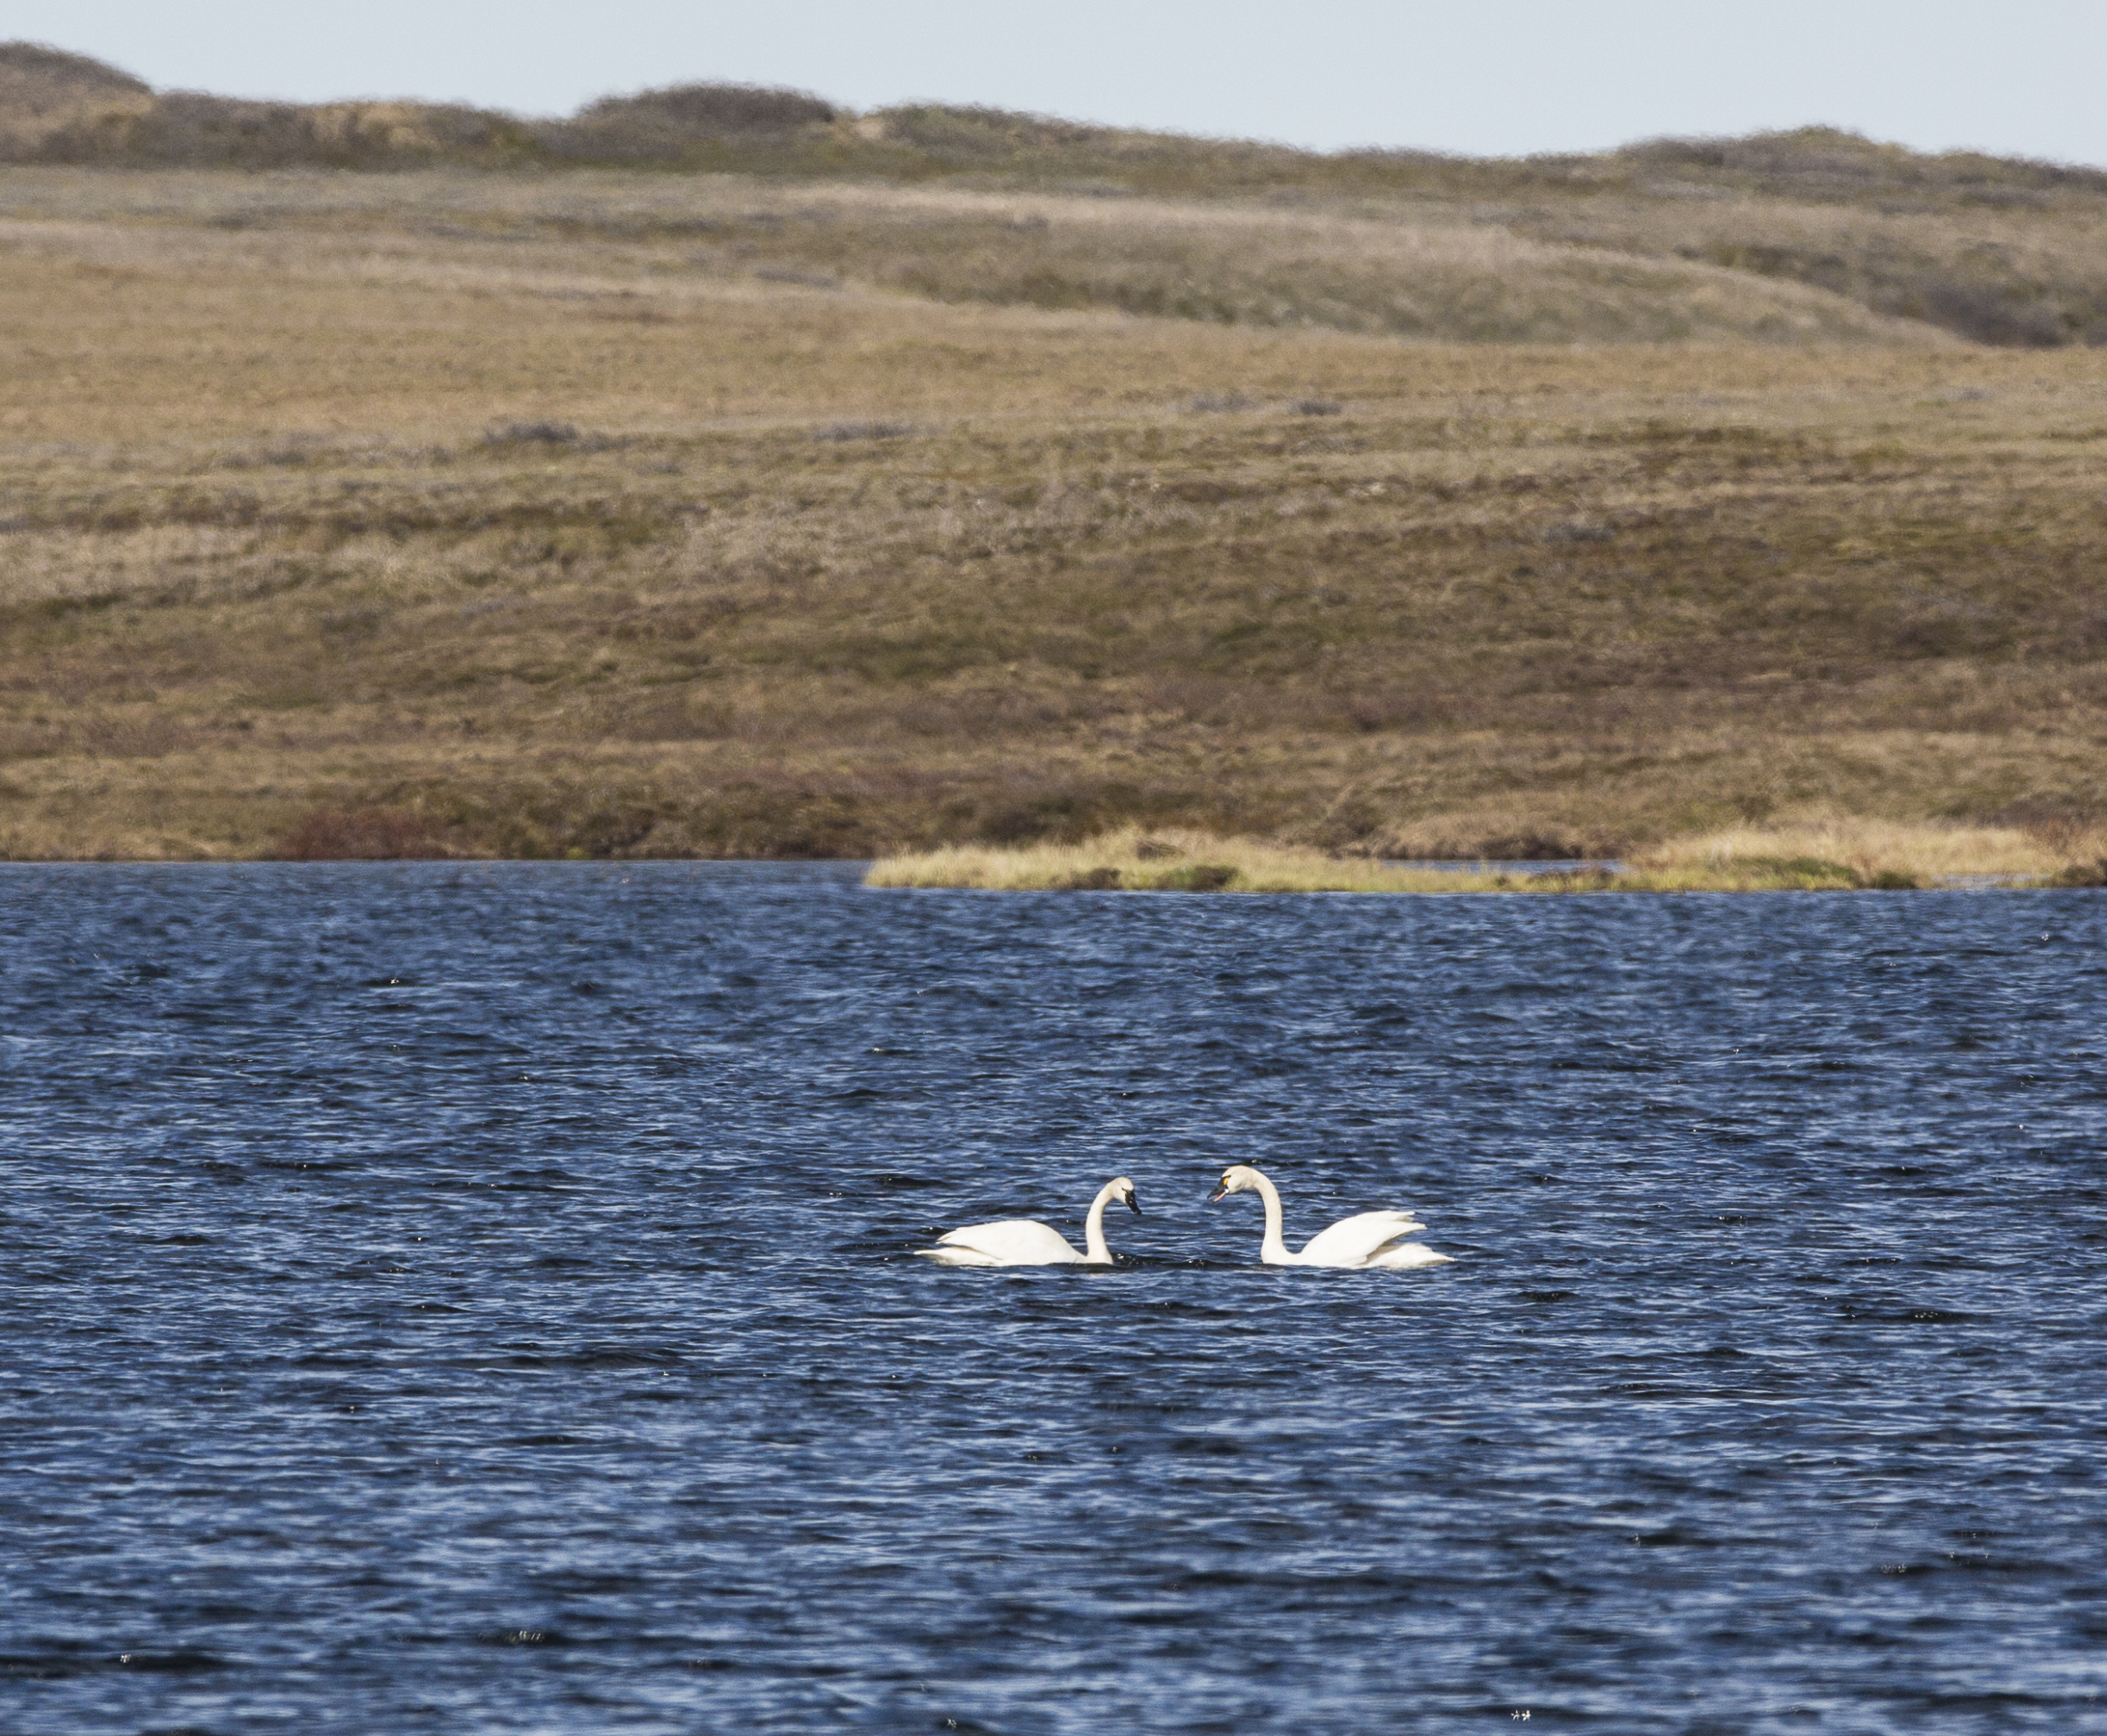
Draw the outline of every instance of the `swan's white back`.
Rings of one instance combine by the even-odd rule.
[[[920,1256],[944,1266],[993,1266],[1084,1263],[1085,1256],[1049,1226],[1035,1221],[1012,1220],[962,1226],[940,1236],[936,1248],[917,1250]]]

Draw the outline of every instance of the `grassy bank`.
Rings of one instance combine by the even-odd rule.
[[[1655,846],[1629,863],[1537,868],[1493,865],[1441,868],[1170,829],[1126,828],[1077,844],[1001,848],[953,847],[888,858],[874,864],[865,882],[872,887],[1030,891],[1433,893],[1502,891],[1700,891],[1907,890],[1961,886],[2107,886],[2107,829],[2046,835],[2009,828],[1898,825],[1830,820],[1771,827],[1742,826]]]

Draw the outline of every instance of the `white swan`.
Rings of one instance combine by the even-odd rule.
[[[1374,1211],[1344,1218],[1310,1239],[1298,1253],[1289,1251],[1283,1240],[1281,1199],[1272,1180],[1254,1167],[1239,1164],[1226,1170],[1210,1204],[1238,1192],[1256,1191],[1263,1197],[1266,1226],[1260,1257],[1264,1264],[1337,1268],[1399,1270],[1451,1263],[1453,1258],[1402,1238],[1424,1228],[1408,1212]]]
[[[1080,1264],[1109,1266],[1114,1262],[1104,1234],[1103,1219],[1106,1204],[1116,1199],[1141,1214],[1133,1183],[1121,1176],[1105,1184],[1092,1201],[1086,1222],[1086,1252],[1078,1253],[1059,1233],[1042,1222],[1021,1220],[1004,1221],[961,1226],[940,1236],[937,1247],[916,1250],[919,1256],[948,1267],[999,1267]]]

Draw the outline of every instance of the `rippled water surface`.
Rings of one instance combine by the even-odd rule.
[[[2106,896],[2082,893],[1353,899],[871,893],[846,868],[575,865],[0,869],[0,1728],[16,1736],[145,1732],[1310,1731],[1579,1725],[1621,1732],[2107,1729]],[[1263,1165],[1285,1191],[1291,1243],[1350,1211],[1409,1205],[1456,1264],[1398,1275],[1264,1269],[1255,1200],[1202,1201],[1226,1161]],[[1134,1178],[1146,1215],[1113,1214],[1114,1271],[944,1272],[908,1251],[958,1222],[1030,1214],[1066,1229],[1114,1173]]]

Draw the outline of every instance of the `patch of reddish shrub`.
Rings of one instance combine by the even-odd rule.
[[[352,809],[315,808],[300,818],[281,838],[274,852],[275,859],[291,861],[421,859],[442,859],[454,854],[422,817],[406,810],[379,807]]]

